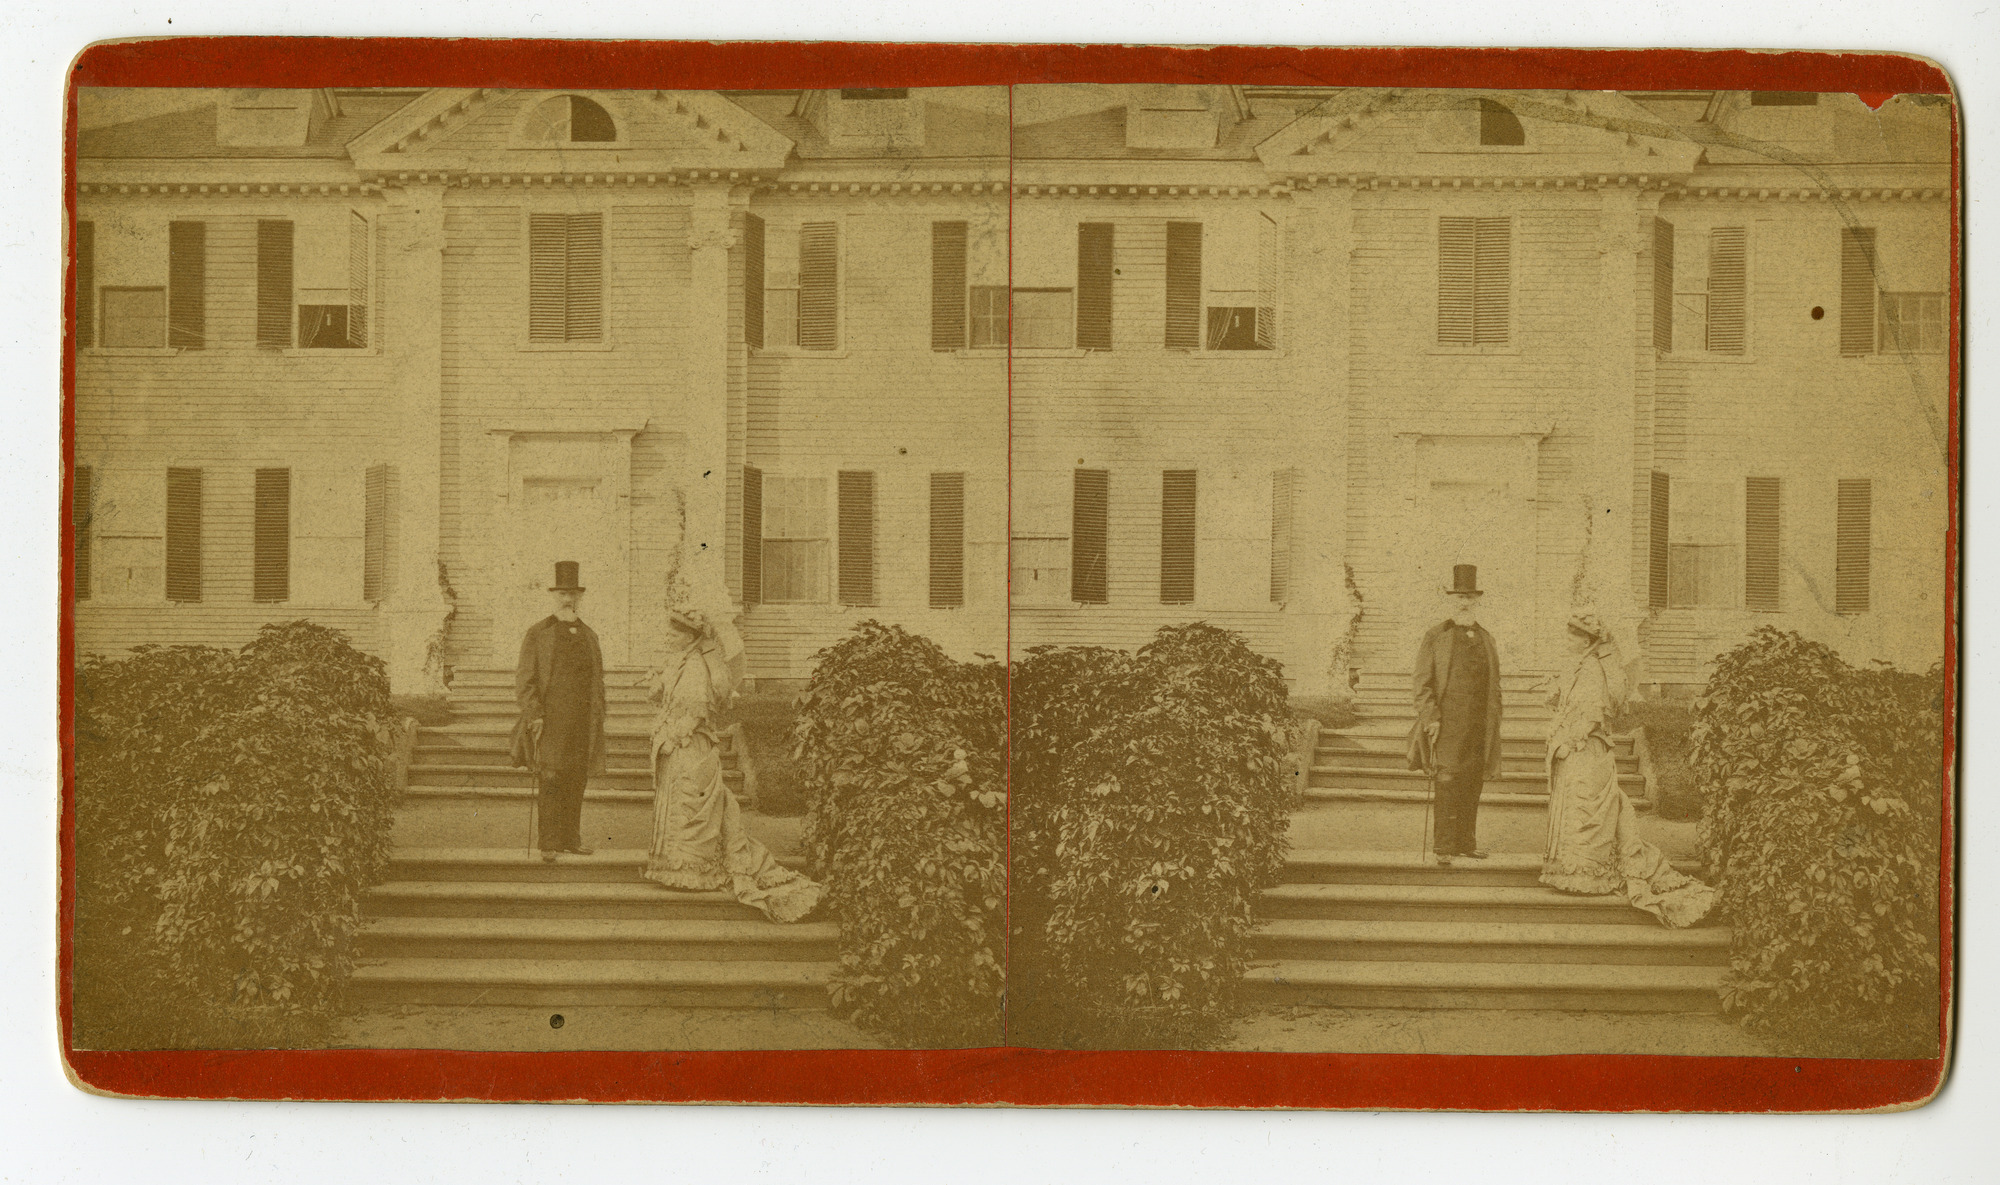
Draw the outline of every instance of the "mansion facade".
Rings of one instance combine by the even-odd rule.
[[[1830,642],[1851,658],[1926,667],[1945,647],[1953,204],[1950,107],[1902,96],[1873,111],[1851,94],[1404,91],[1183,86],[1053,86],[781,92],[253,91],[80,134],[75,216],[75,622],[82,653],[153,643],[241,644],[263,623],[309,616],[386,658],[397,691],[433,690],[457,668],[511,666],[557,559],[577,559],[610,667],[642,667],[659,657],[668,606],[691,589],[720,589],[740,607],[753,678],[789,683],[857,620],[893,620],[965,657],[1049,644],[1138,645],[1167,622],[1208,619],[1282,660],[1298,692],[1337,693],[1358,670],[1403,671],[1454,563],[1475,563],[1508,669],[1552,668],[1569,608],[1588,600],[1644,655],[1647,682],[1691,685],[1717,653],[1766,620]]]

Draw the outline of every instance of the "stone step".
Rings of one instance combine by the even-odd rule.
[[[448,706],[454,722],[505,722],[510,729],[521,713],[518,703],[510,696],[505,698],[463,700],[453,697]],[[607,731],[649,732],[656,714],[655,709],[649,704],[611,701],[607,705]]]
[[[1349,790],[1309,787],[1304,792],[1304,803],[1292,816],[1294,842],[1313,847],[1369,848],[1414,854],[1424,842],[1427,814],[1433,827],[1435,820],[1427,792],[1398,790]],[[1483,795],[1477,817],[1478,846],[1493,853],[1524,853],[1538,856],[1545,850],[1547,839],[1548,798],[1546,794]]]
[[[472,747],[460,745],[424,743],[422,737],[414,750],[412,768],[445,768],[449,767],[514,768],[510,751],[501,747]],[[607,743],[606,766],[613,771],[645,772],[650,769],[650,747],[620,746]]]
[[[1339,765],[1357,769],[1407,770],[1407,753],[1400,747],[1394,751],[1332,747],[1322,744],[1316,751],[1316,765],[1323,766]],[[1531,755],[1519,755],[1503,747],[1502,762],[1503,773],[1540,773],[1546,769],[1545,753],[1537,752]],[[1620,773],[1639,775],[1637,756],[1629,753],[1618,759]]]
[[[645,848],[597,849],[590,855],[558,854],[553,862],[526,854],[525,848],[392,848],[385,879],[390,881],[579,882],[646,884],[642,873],[649,853]],[[783,855],[775,858],[787,867],[802,869],[806,860],[800,855]]]
[[[756,1009],[825,1008],[832,964],[825,961],[767,961],[753,960],[681,961],[605,959],[511,959],[397,958],[365,962],[357,967],[350,984],[360,1002],[372,1004],[487,1005],[543,1006],[553,1008],[599,1005]]]
[[[1590,925],[1594,924],[1661,927],[1654,917],[1629,905],[1621,895],[1572,895],[1544,887],[1413,884],[1279,884],[1258,894],[1258,914],[1265,919],[1307,919],[1363,921],[1533,923]]]
[[[452,690],[479,688],[504,688],[511,692],[515,685],[516,673],[515,668],[457,667],[453,669]],[[646,678],[650,672],[645,668],[633,666],[612,666],[605,669],[607,687],[615,684],[634,685]]]
[[[1351,689],[1357,694],[1387,690],[1409,695],[1414,680],[1409,672],[1377,671],[1357,672]],[[1530,690],[1556,673],[1552,671],[1508,669],[1503,657],[1502,690],[1506,692]]]
[[[1389,767],[1370,767],[1343,762],[1339,764],[1316,764],[1309,769],[1308,786],[1314,788],[1365,790],[1406,790],[1425,795],[1429,794],[1429,778],[1423,771]],[[1548,791],[1548,779],[1544,771],[1503,770],[1500,776],[1487,778],[1483,784],[1482,805],[1496,795],[1533,793],[1546,798]],[[1621,773],[1618,780],[1629,796],[1643,797],[1645,790],[1644,778],[1636,773]]]
[[[1344,740],[1356,747],[1380,748],[1391,745],[1406,747],[1414,716],[1391,720],[1371,716],[1338,730],[1322,730],[1322,741]],[[1501,732],[1503,746],[1515,752],[1540,752],[1546,745],[1548,721],[1523,721],[1510,716],[1503,718]]]
[[[524,850],[527,844],[530,813],[534,808],[534,792],[523,777],[515,786],[486,784],[455,786],[411,785],[399,803],[391,836],[392,845],[405,848],[480,848]],[[581,818],[584,846],[599,850],[648,849],[652,841],[654,798],[651,789],[612,789],[593,781],[587,788]]]
[[[505,686],[467,687],[457,682],[447,694],[448,703],[454,706],[464,703],[488,703],[499,702],[518,707],[518,694],[511,682]],[[607,679],[605,688],[607,704],[641,704],[649,702],[649,688]]]
[[[1669,929],[1661,926],[1525,923],[1297,919],[1272,919],[1259,923],[1253,935],[1253,958],[1260,960],[1334,960],[1396,962],[1716,966],[1728,963],[1730,935],[1726,928]]]
[[[1444,867],[1411,851],[1391,852],[1386,851],[1295,848],[1288,855],[1283,876],[1284,884],[1338,884],[1502,886],[1537,887],[1543,859],[1540,853],[1495,852],[1486,860],[1457,859],[1451,867]],[[1673,866],[1689,875],[1700,875],[1699,861],[1676,860]]]
[[[691,892],[666,889],[650,883],[465,881],[397,881],[380,883],[368,892],[363,907],[369,917],[676,920],[759,921],[763,915],[722,892]]]
[[[412,787],[510,787],[531,788],[534,784],[534,775],[526,768],[498,765],[413,763],[408,770],[408,785]],[[590,775],[591,787],[616,790],[651,791],[653,774],[649,767],[611,767],[604,773]],[[741,777],[740,771],[725,771],[725,779]]]
[[[496,752],[504,755],[511,750],[513,724],[509,722],[489,721],[474,721],[441,726],[419,727],[416,745],[421,749],[455,749],[470,752]],[[612,754],[623,753],[637,754],[642,760],[651,751],[650,730],[606,730],[607,751]]]
[[[804,922],[782,925],[765,920],[549,918],[390,916],[367,920],[360,937],[360,957],[567,961],[572,960],[663,960],[701,962],[753,961],[774,962],[830,961],[838,957],[839,926],[830,923]]]
[[[1488,1008],[1650,1012],[1712,1012],[1719,1009],[1717,990],[1726,969],[1720,966],[1667,966],[1469,962],[1461,963],[1324,960],[1286,960],[1252,966],[1244,975],[1250,998],[1263,1003],[1326,1007],[1445,1008]]]

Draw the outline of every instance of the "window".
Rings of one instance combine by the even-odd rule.
[[[907,98],[907,88],[841,88],[839,97],[848,101],[876,101],[903,100]]]
[[[1669,605],[1674,608],[1735,606],[1742,581],[1739,569],[1739,541],[1743,538],[1736,511],[1734,482],[1681,482],[1677,484],[1670,538]]]
[[[1480,136],[1479,143],[1483,146],[1521,146],[1525,144],[1524,129],[1517,116],[1507,108],[1494,100],[1482,98],[1479,102],[1480,110]]]
[[[1511,220],[1506,217],[1441,217],[1439,221],[1438,341],[1441,346],[1506,345],[1509,335]]]
[[[1883,353],[1942,353],[1946,346],[1945,316],[1945,297],[1943,293],[1897,293],[1881,292],[1879,296],[1878,346]]]
[[[741,544],[740,548],[741,580],[741,601],[747,607],[760,603],[763,598],[763,523],[762,506],[763,482],[761,469],[745,464],[742,468],[741,503]]]
[[[286,468],[258,468],[255,473],[253,556],[253,600],[260,602],[282,602],[289,599],[291,471]]]
[[[257,226],[256,288],[257,314],[257,345],[269,348],[287,348],[293,344],[292,327],[294,291],[294,224],[287,220],[260,220]]]
[[[165,595],[170,602],[199,602],[202,598],[202,470],[195,468],[170,468],[167,472],[165,543]]]
[[[929,604],[933,608],[956,608],[964,605],[964,537],[965,475],[961,473],[931,473],[930,480]]]
[[[1811,92],[1767,91],[1752,91],[1750,101],[1752,106],[1812,106],[1817,104],[1817,93]]]
[[[800,349],[833,350],[838,347],[838,250],[837,227],[833,222],[803,224],[800,229],[799,284],[797,302],[797,338]]]
[[[90,600],[92,587],[91,516],[93,477],[93,469],[88,466],[77,466],[72,471],[72,485],[70,511],[73,547],[74,599],[79,600]]]
[[[1648,609],[1661,609],[1669,606],[1670,562],[1670,479],[1667,473],[1652,471],[1650,477],[1648,562]]]
[[[971,346],[976,347],[1004,347],[1008,344],[1009,322],[1009,292],[1004,286],[976,286],[971,289]]]
[[[564,95],[546,99],[536,107],[523,127],[523,139],[532,143],[608,143],[617,140],[616,127],[608,112],[599,104],[582,96]]]
[[[1081,603],[1108,604],[1107,570],[1108,566],[1108,471],[1099,469],[1074,470],[1072,500],[1072,527],[1070,543],[1071,600]]]
[[[1168,470],[1162,472],[1162,501],[1160,579],[1160,601],[1164,604],[1192,604],[1195,591],[1195,526],[1196,470]]]
[[[948,351],[964,348],[967,342],[967,223],[960,221],[939,221],[931,224],[931,283],[932,289],[931,342],[933,350]]]
[[[1674,248],[1674,229],[1671,223],[1655,217],[1653,225],[1653,346],[1659,352],[1670,352],[1673,348],[1673,326],[1675,306],[1674,279],[1675,275]]]
[[[364,476],[363,573],[363,599],[371,603],[383,600],[387,596],[388,522],[388,467],[385,463],[367,467]]]
[[[742,236],[744,277],[744,341],[751,349],[764,348],[766,325],[765,252],[765,225],[762,217],[745,212]]]
[[[1843,356],[1859,356],[1875,352],[1877,325],[1876,300],[1877,295],[1875,233],[1873,228],[1842,227],[1841,232],[1841,298],[1840,351]]]
[[[799,344],[798,321],[799,293],[797,288],[769,288],[764,293],[765,336],[764,345],[775,348],[796,348]]]
[[[1744,605],[1751,610],[1775,611],[1781,608],[1781,484],[1778,478],[1750,477],[1746,479],[1745,498]]]
[[[205,222],[177,221],[169,223],[169,254],[167,308],[167,346],[183,349],[202,349],[205,345]]]
[[[1269,601],[1274,604],[1282,604],[1289,600],[1293,568],[1295,490],[1298,471],[1287,469],[1274,472],[1272,488],[1271,554]]]
[[[76,224],[74,239],[75,262],[74,267],[76,333],[76,343],[79,348],[88,348],[96,345],[96,296],[94,242],[94,222],[82,221]]]
[[[866,606],[875,604],[875,473],[842,470],[838,475],[839,554],[838,560],[840,603],[851,606]]]
[[[1837,484],[1835,594],[1835,610],[1841,614],[1857,614],[1867,612],[1870,606],[1872,531],[1872,481],[1868,479],[1840,479]]]
[[[164,346],[166,339],[167,294],[165,289],[157,288],[104,288],[101,293],[102,309],[102,345],[108,348],[143,348]]]
[[[1112,323],[1113,293],[1114,223],[1081,223],[1078,227],[1076,298],[1076,345],[1093,351],[1113,349],[1113,328]]]
[[[1714,353],[1743,354],[1745,346],[1746,284],[1746,230],[1740,227],[1718,227],[1711,229],[1707,294],[1707,349]]]
[[[1012,328],[1015,346],[1025,349],[1052,348],[1072,348],[1075,323],[1072,314],[1072,292],[1068,289],[1015,289],[1012,295]]]
[[[1202,342],[1202,224],[1198,222],[1168,222],[1167,226],[1165,290],[1165,344],[1167,348],[1200,349]]]
[[[829,543],[826,508],[827,481],[822,477],[762,476],[761,521],[761,600],[766,603],[815,603],[827,600],[827,552]]]
[[[592,342],[602,340],[602,214],[531,214],[529,230],[529,340],[533,342]]]

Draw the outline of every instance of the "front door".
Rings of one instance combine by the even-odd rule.
[[[1536,479],[1534,453],[1525,449],[1520,437],[1440,437],[1424,439],[1416,456],[1413,538],[1415,567],[1407,601],[1414,611],[1408,641],[1412,654],[1418,636],[1449,614],[1442,590],[1451,586],[1455,564],[1475,564],[1480,590],[1479,620],[1494,636],[1505,672],[1537,670],[1538,594],[1534,487]]]
[[[580,582],[588,589],[580,604],[580,614],[599,636],[607,667],[629,663],[628,613],[628,548],[609,479],[601,476],[523,476],[517,489],[508,552],[500,574],[499,619],[495,637],[496,660],[511,667],[517,659],[520,640],[528,626],[552,612],[549,591],[557,561],[572,560],[580,564]]]

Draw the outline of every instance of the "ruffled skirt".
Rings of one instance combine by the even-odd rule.
[[[792,922],[807,916],[820,901],[822,886],[783,866],[745,828],[738,802],[723,780],[720,753],[716,739],[701,729],[671,749],[655,754],[655,813],[653,843],[644,876],[666,888],[691,891],[726,891],[738,902],[757,908],[774,922]]]
[[[1591,738],[1582,752],[1551,760],[1549,831],[1541,882],[1563,891],[1582,894],[1619,894],[1672,929],[1690,926],[1704,918],[1714,906],[1715,889],[1674,869],[1664,853],[1638,836],[1637,813],[1618,784],[1615,756],[1599,739]]]

